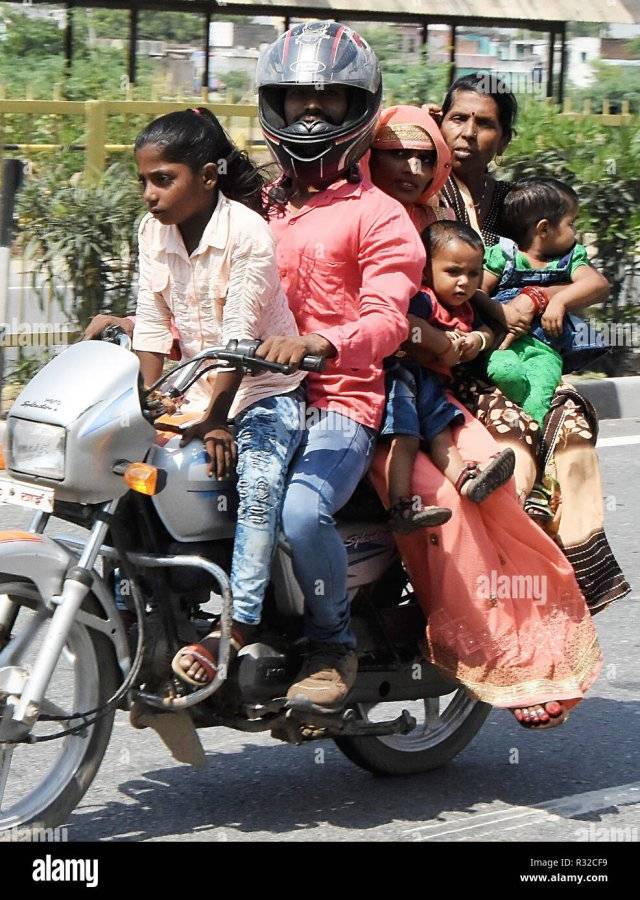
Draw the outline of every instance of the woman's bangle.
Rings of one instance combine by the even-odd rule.
[[[484,352],[487,347],[487,339],[485,334],[478,330],[476,330],[471,333],[477,335],[480,337],[482,344],[479,352]]]
[[[546,291],[540,287],[534,286],[527,286],[521,290],[521,293],[526,295],[533,301],[536,313],[540,315],[545,311],[550,299]]]

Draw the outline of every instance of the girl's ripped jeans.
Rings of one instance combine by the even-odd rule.
[[[304,428],[304,393],[299,389],[290,393],[270,397],[252,404],[240,413],[235,420],[238,457],[237,467],[239,503],[231,573],[231,586],[233,598],[233,617],[236,621],[248,624],[260,623],[265,590],[269,582],[289,465],[300,444]]]

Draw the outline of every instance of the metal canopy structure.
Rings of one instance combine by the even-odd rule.
[[[73,8],[123,9],[129,11],[128,76],[131,83],[136,81],[139,14],[144,11],[186,12],[202,16],[204,61],[203,86],[209,85],[210,23],[214,17],[222,19],[229,15],[263,16],[282,17],[286,30],[291,19],[330,19],[413,24],[422,26],[422,43],[426,46],[429,24],[447,24],[451,30],[449,68],[450,82],[455,79],[455,61],[457,30],[459,26],[478,27],[515,27],[549,34],[547,96],[554,97],[554,68],[556,41],[560,40],[560,67],[556,96],[559,103],[563,103],[566,74],[566,36],[568,22],[583,22],[609,24],[640,24],[640,0],[557,0],[552,4],[547,0],[377,0],[375,10],[371,10],[371,0],[307,0],[294,4],[286,0],[153,0],[66,0],[65,50],[68,67],[73,63]],[[30,0],[33,5],[51,5],[50,0]]]

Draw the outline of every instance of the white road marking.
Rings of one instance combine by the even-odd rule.
[[[630,436],[612,437],[607,437],[598,439],[596,446],[597,449],[604,447],[634,445],[640,443],[640,435],[628,435]]]
[[[508,830],[529,825],[536,821],[551,823],[573,819],[577,816],[612,807],[640,804],[640,781],[605,789],[577,794],[555,799],[531,806],[508,806],[500,810],[457,817],[446,822],[432,823],[405,831],[406,835],[413,834],[415,840],[439,839],[445,836],[457,834],[463,839],[467,836],[463,833],[481,827],[489,832],[505,823],[510,823]],[[522,823],[511,825],[517,819],[525,819]],[[585,824],[577,821],[576,827]],[[472,838],[478,839],[477,832]]]

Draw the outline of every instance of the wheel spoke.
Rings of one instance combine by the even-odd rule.
[[[51,804],[74,789],[78,771],[92,753],[84,733],[61,740],[15,744],[0,744],[0,832],[12,825],[39,819]],[[77,710],[93,709],[99,705],[102,674],[89,629],[79,622],[70,632],[47,691],[47,696],[40,705],[41,719],[35,723],[36,737],[57,737],[70,726],[83,724],[82,719],[68,721],[67,717]],[[30,674],[46,639],[46,628],[51,616],[34,585],[11,584],[10,598],[20,608],[10,642],[0,652],[0,668],[15,664]],[[100,760],[106,746],[106,737],[99,754]],[[111,723],[106,723],[105,734],[107,738]],[[2,583],[0,594],[8,592]]]
[[[0,750],[0,809],[1,811],[6,786],[8,779],[13,753],[13,749],[8,749],[4,750]]]
[[[52,701],[45,698],[41,705],[41,712],[47,715],[64,716],[68,716],[69,712]]]
[[[440,697],[433,697],[431,698],[426,698],[424,702],[425,712],[425,729],[431,729],[437,726],[440,722]]]
[[[35,639],[36,635],[47,619],[46,614],[36,614],[21,632],[17,636],[13,638],[0,654],[0,667],[14,665],[18,661],[25,650]]]

